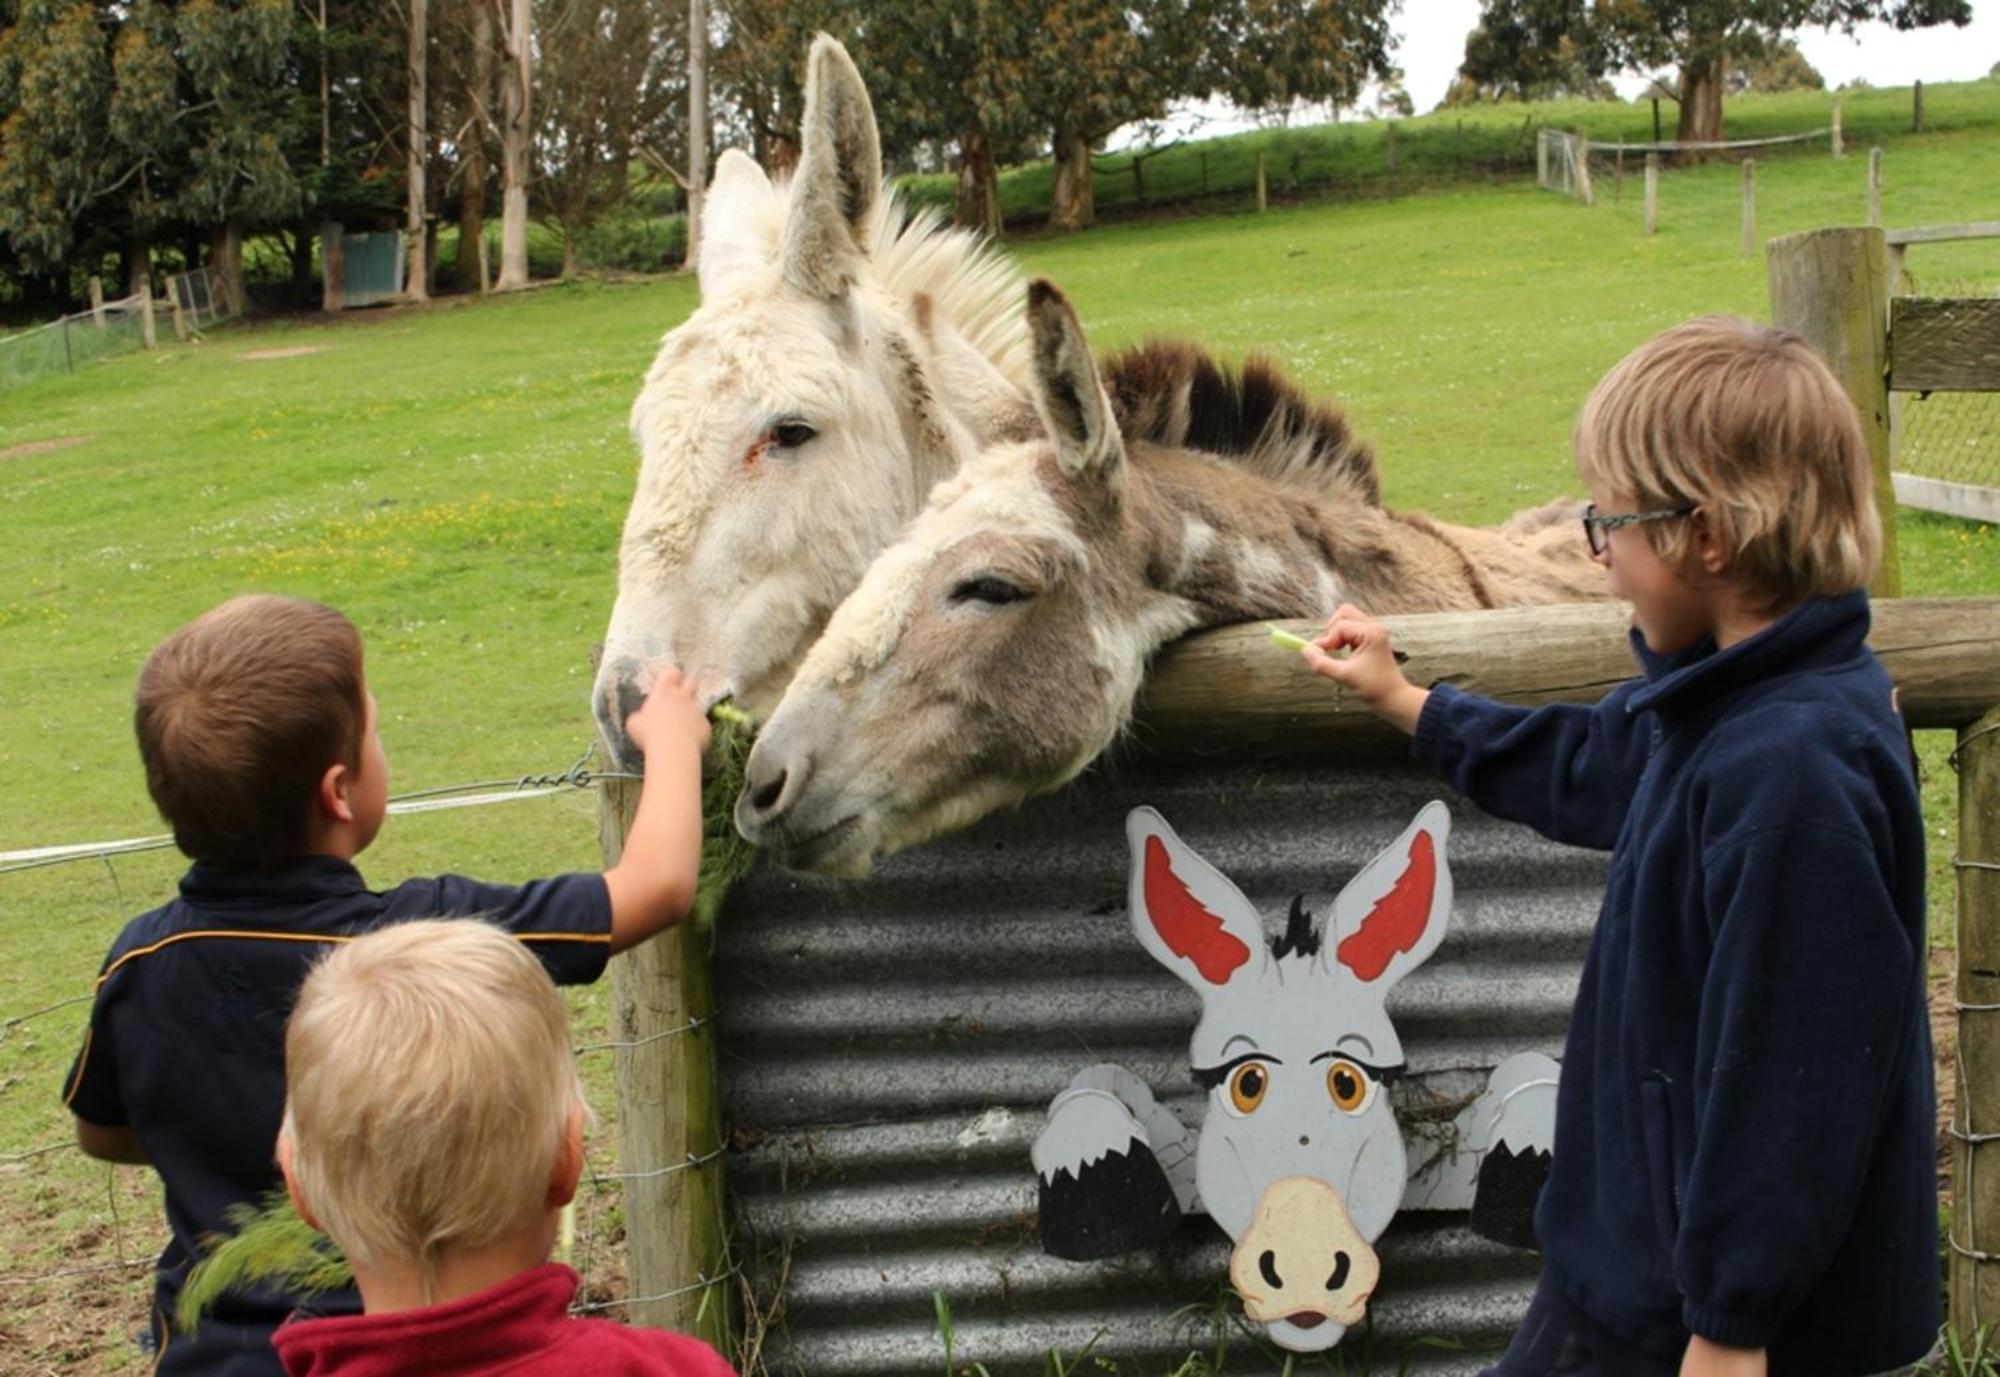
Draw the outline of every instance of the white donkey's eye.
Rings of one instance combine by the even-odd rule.
[[[781,449],[795,449],[804,445],[816,436],[818,432],[812,426],[801,420],[789,419],[774,424],[769,433],[771,442]]]
[[[953,603],[978,602],[997,606],[1023,601],[1033,596],[1030,591],[1004,578],[992,575],[984,575],[962,581],[951,590],[950,599]]]
[[[1377,1082],[1353,1062],[1337,1059],[1329,1065],[1326,1075],[1328,1092],[1336,1107],[1344,1113],[1352,1115],[1365,1111],[1372,1102]]]
[[[1256,1111],[1267,1095],[1270,1083],[1270,1069],[1266,1063],[1256,1060],[1247,1060],[1236,1066],[1229,1076],[1223,1098],[1224,1106],[1238,1117],[1246,1117]]]

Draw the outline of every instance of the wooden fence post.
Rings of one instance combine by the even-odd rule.
[[[92,275],[87,280],[87,292],[95,328],[100,331],[105,330],[106,324],[102,284],[100,276]]]
[[[344,307],[344,227],[340,222],[328,220],[322,222],[320,229],[322,280],[322,311],[334,314]]]
[[[1958,1098],[1953,1116],[1953,1205],[1948,1263],[1948,1309],[1950,1326],[1970,1344],[1974,1330],[2000,1322],[2000,746],[2000,706],[1960,732],[1954,760],[1958,778],[1959,832],[1957,867],[1956,1077]]]
[[[1831,124],[1831,154],[1835,159],[1844,157],[1843,122],[1843,110],[1844,98],[1836,95],[1833,102]]]
[[[1614,163],[1614,206],[1622,204],[1622,184],[1625,167],[1625,142],[1622,136],[1619,140]]]
[[[1868,196],[1867,225],[1878,228],[1882,223],[1882,182],[1883,148],[1877,145],[1870,149],[1867,190]]]
[[[1757,240],[1756,223],[1755,159],[1745,159],[1742,165],[1742,256],[1754,256]]]
[[[1659,161],[1657,152],[1648,152],[1644,172],[1644,217],[1645,233],[1650,236],[1657,232],[1657,216]]]
[[[172,321],[177,341],[185,344],[191,335],[182,301],[180,288],[174,284],[174,279],[169,278],[169,301]]]
[[[1267,208],[1266,154],[1261,148],[1256,154],[1255,169],[1255,199],[1258,212],[1264,212]]]
[[[1574,135],[1575,166],[1577,197],[1585,206],[1594,206],[1594,196],[1588,164],[1589,143],[1587,133],[1580,129]]]
[[[148,350],[157,348],[155,312],[150,274],[142,268],[139,274],[137,284],[143,347]]]
[[[1804,336],[1827,362],[1859,412],[1869,446],[1883,537],[1882,561],[1869,590],[1877,597],[1900,596],[1900,571],[1895,530],[1896,499],[1890,476],[1887,323],[1888,298],[1885,236],[1879,227],[1822,229],[1773,239],[1766,249],[1772,323]]]
[[[1538,131],[1536,150],[1537,182],[1541,188],[1547,189],[1549,180],[1549,148],[1550,132],[1546,127]]]
[[[690,919],[612,960],[612,1022],[617,1090],[631,1323],[695,1333],[728,1354],[733,1352],[734,1281],[728,1256],[723,1187],[723,1129],[717,1080],[715,1006],[709,958],[710,935]],[[598,821],[605,865],[616,864],[638,803],[637,780],[601,781]]]
[[[1922,133],[1925,125],[1924,108],[1923,83],[1920,78],[1914,81],[1913,92],[1913,101],[1912,124],[1913,132]]]

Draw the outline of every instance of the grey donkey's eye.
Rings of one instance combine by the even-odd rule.
[[[978,602],[997,606],[1023,601],[1033,596],[1031,592],[1003,578],[987,575],[962,581],[953,588],[950,597],[952,603]]]
[[[785,420],[774,425],[769,432],[771,441],[780,449],[796,449],[804,445],[818,434],[815,428],[801,420]]]

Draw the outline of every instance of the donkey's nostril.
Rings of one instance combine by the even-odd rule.
[[[788,777],[788,771],[780,770],[772,780],[760,786],[754,786],[751,798],[752,806],[759,813],[768,812],[777,805],[783,794]]]
[[[1336,1252],[1336,1265],[1326,1284],[1326,1289],[1330,1292],[1337,1292],[1346,1284],[1351,1268],[1351,1260],[1348,1253],[1344,1250]]]
[[[1259,1268],[1262,1278],[1273,1288],[1282,1289],[1284,1284],[1276,1269],[1275,1254],[1273,1250],[1264,1250],[1259,1259]]]

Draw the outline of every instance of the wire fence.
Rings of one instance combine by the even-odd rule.
[[[0,1339],[11,1352],[46,1362],[46,1370],[120,1370],[131,1362],[118,1356],[148,1335],[154,1261],[166,1242],[156,1179],[150,1171],[119,1170],[84,1156],[64,1119],[61,1124],[20,1143],[0,1142],[0,1203],[16,1246],[41,1243],[39,1264],[0,1266]],[[646,1163],[606,1162],[601,1147],[586,1162],[585,1181],[561,1247],[583,1278],[572,1308],[577,1314],[593,1314],[656,1298],[625,1296],[623,1190],[630,1184],[705,1167],[723,1155],[720,1143],[711,1151],[675,1161]],[[56,1080],[81,1041],[93,997],[85,974],[74,991],[39,1006],[0,1012],[0,1047],[10,1054],[0,1070],[0,1094],[45,1092],[54,1105]],[[584,794],[605,780],[634,778],[630,774],[591,770],[588,748],[567,769],[398,794],[390,811],[410,815]],[[155,836],[0,851],[0,875],[80,864],[128,865],[173,843]],[[602,1009],[572,1003],[576,1056],[587,1061],[691,1033],[713,1021],[713,1012],[640,1040],[607,1038]],[[63,1230],[60,1249],[19,1235],[30,1224]],[[740,1278],[729,1268],[675,1293],[739,1284]],[[592,1138],[614,1142],[615,1116],[607,1116]]]
[[[144,295],[135,293],[0,339],[0,395],[49,377],[75,374],[97,361],[150,347]],[[245,307],[220,268],[198,268],[163,279],[163,295],[153,305],[158,329],[170,329],[182,339],[241,315]]]
[[[1896,472],[1920,478],[1993,491],[2000,507],[2000,391],[1938,391],[1897,395],[1894,441]],[[1914,279],[1909,286],[1912,295],[1960,300],[2000,298],[2000,277],[1982,280],[1950,279]]]

